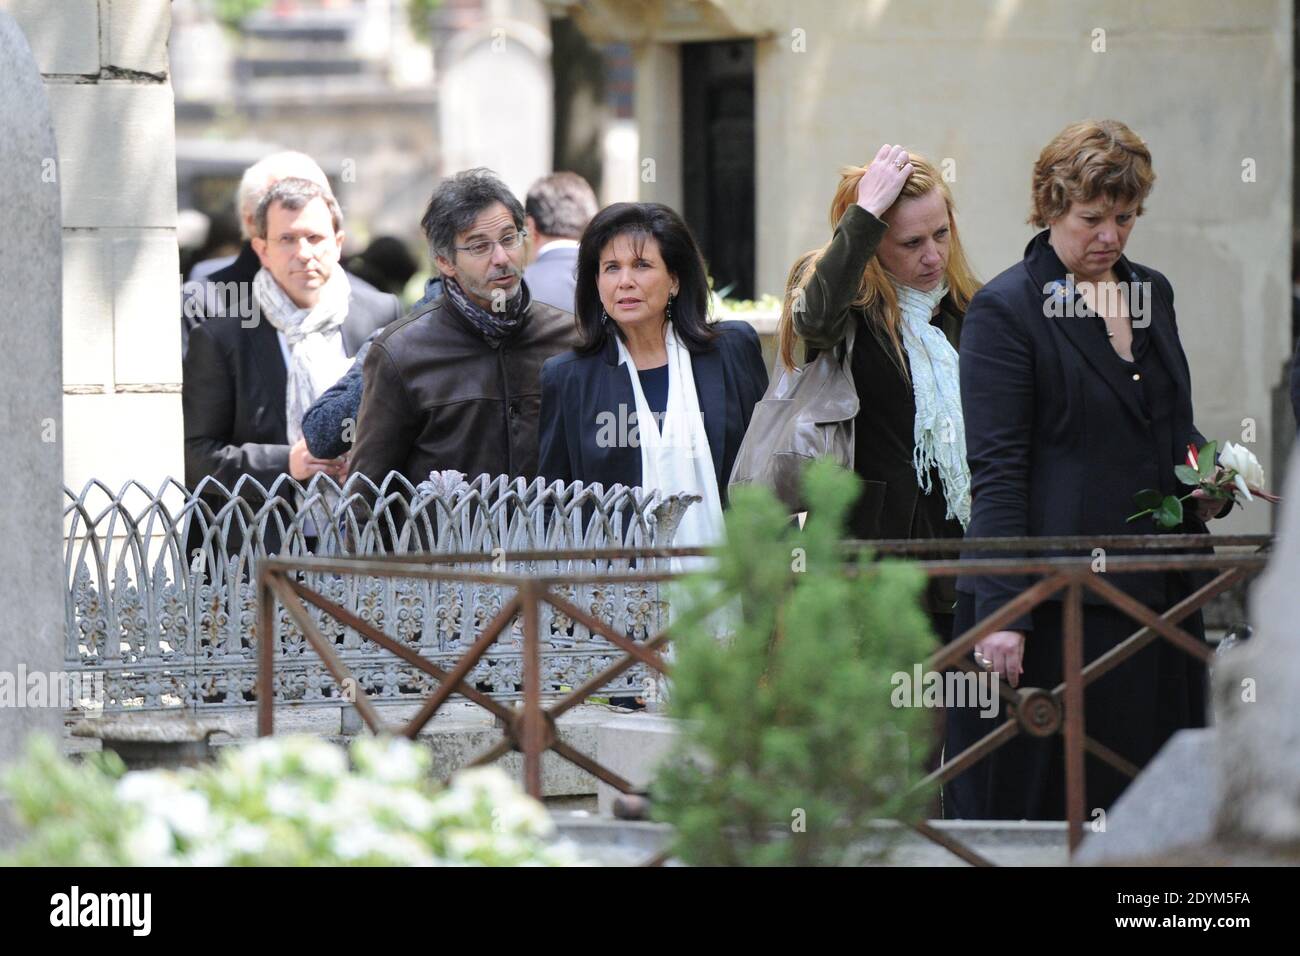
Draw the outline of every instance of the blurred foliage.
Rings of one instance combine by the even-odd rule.
[[[893,674],[907,672],[935,648],[935,639],[919,601],[925,575],[908,563],[863,555],[847,566],[840,544],[845,517],[860,488],[857,476],[823,460],[812,465],[805,476],[811,500],[819,503],[801,531],[767,488],[736,488],[727,517],[727,544],[719,550],[715,570],[691,576],[674,604],[675,661],[669,698],[670,714],[684,722],[680,743],[652,786],[653,814],[676,827],[674,854],[694,865],[853,865],[868,859],[862,841],[874,833],[874,845],[887,849],[889,831],[872,826],[873,819],[920,819],[930,794],[913,789],[930,746],[934,711],[892,705]]]
[[[411,28],[418,37],[424,40],[430,39],[431,31],[431,18],[435,11],[441,6],[442,0],[408,0],[408,11]]]
[[[238,28],[246,17],[263,9],[269,5],[272,0],[209,0],[214,14],[221,23],[232,28]],[[433,14],[441,5],[442,0],[407,0],[407,9],[410,25],[415,34],[426,41],[430,36],[430,21]]]
[[[228,27],[237,28],[247,16],[257,12],[267,6],[271,0],[211,0],[213,12],[219,21]]]

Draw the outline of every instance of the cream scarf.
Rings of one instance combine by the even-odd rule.
[[[641,488],[658,489],[664,494],[685,493],[700,495],[702,500],[686,509],[673,542],[675,547],[710,547],[721,543],[725,536],[719,488],[693,376],[691,356],[676,336],[671,323],[667,323],[665,339],[668,361],[668,398],[662,425],[658,424],[646,400],[634,362],[621,338],[615,334],[621,364],[626,364],[635,397],[642,474]]]
[[[947,506],[947,518],[957,518],[965,530],[970,520],[971,498],[971,479],[966,457],[966,445],[959,382],[958,355],[941,329],[931,324],[934,310],[949,289],[944,282],[928,293],[900,284],[895,285],[901,316],[901,332],[910,367],[916,409],[914,423],[914,462],[919,486],[928,494],[931,489],[930,469],[937,465]]]
[[[352,362],[346,355],[341,339],[341,327],[347,316],[350,292],[350,283],[342,267],[336,264],[321,289],[318,303],[311,309],[299,308],[265,268],[259,270],[253,281],[253,293],[268,322],[285,336],[290,355],[286,386],[286,418],[289,445],[294,445],[302,436],[302,417],[320,395],[346,373]]]

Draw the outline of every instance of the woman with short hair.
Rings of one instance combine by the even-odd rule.
[[[1139,137],[1121,121],[1086,121],[1067,126],[1043,149],[1033,170],[1031,224],[1042,228],[1025,249],[1024,258],[989,282],[970,302],[961,339],[961,385],[973,498],[969,533],[972,537],[1149,534],[1158,530],[1149,517],[1130,524],[1136,492],[1150,487],[1164,494],[1186,494],[1175,474],[1189,443],[1206,444],[1193,422],[1190,373],[1177,330],[1171,285],[1162,273],[1126,259],[1123,251],[1155,181],[1150,152]],[[1175,731],[1205,723],[1205,667],[1164,640],[1156,640],[1085,689],[1086,735],[1140,769]],[[1036,738],[1021,732],[955,780],[948,793],[956,817],[1058,819],[1065,817],[1063,738]],[[975,661],[1010,682],[1051,690],[1062,680],[1062,607],[1060,594],[978,642]],[[958,581],[957,634],[1001,608],[1030,585],[1030,576],[977,576]],[[1130,618],[1085,591],[1084,625],[1085,665],[1113,648],[1138,628]],[[1177,573],[1110,574],[1106,580],[1160,614],[1189,593],[1189,582]],[[1087,809],[1108,808],[1129,780],[1090,752],[1086,758]],[[1000,725],[1006,713],[982,721],[968,713],[949,721],[948,758]],[[1223,503],[1200,501],[1178,531],[1202,534]],[[1181,623],[1187,631],[1204,636],[1199,612]]]

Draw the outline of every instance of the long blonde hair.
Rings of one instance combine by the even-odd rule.
[[[969,265],[958,232],[952,195],[942,177],[932,164],[917,153],[909,152],[913,169],[898,199],[921,197],[938,188],[944,198],[949,218],[950,244],[946,273],[949,290],[947,297],[957,310],[964,311],[980,285]],[[876,256],[872,256],[862,274],[852,306],[865,309],[876,330],[883,333],[892,346],[897,365],[907,374],[900,329],[901,319],[894,285]],[[790,270],[778,331],[780,359],[788,369],[795,369],[794,353],[797,337],[793,321],[793,304],[812,279],[817,265],[829,246],[829,242],[800,256]],[[841,169],[841,179],[831,204],[829,218],[832,231],[850,206],[856,202],[858,184],[869,166],[847,166]]]

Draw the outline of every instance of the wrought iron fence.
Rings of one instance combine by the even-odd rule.
[[[520,562],[514,553],[563,549],[654,549],[669,546],[684,510],[697,498],[619,486],[548,484],[447,472],[417,486],[392,473],[379,487],[357,474],[340,486],[322,474],[303,485],[284,475],[268,489],[246,475],[230,490],[208,479],[193,494],[170,478],[156,492],[131,481],[115,493],[100,481],[89,482],[78,495],[65,487],[66,665],[71,672],[103,674],[106,711],[173,709],[195,711],[254,706],[257,568],[272,552],[284,557],[365,557],[426,552],[483,555],[473,569],[501,573],[587,574],[628,569],[634,558]],[[433,661],[454,662],[503,605],[500,585],[303,572],[301,582]],[[329,616],[314,610],[315,621],[367,694],[382,700],[419,700],[429,691],[428,675],[396,661]],[[615,647],[554,607],[542,616],[544,686],[558,689],[581,684],[618,656]],[[298,623],[283,611],[273,619],[277,704],[340,704],[340,690],[309,647]],[[620,633],[653,634],[666,611],[654,581],[619,584],[573,583],[568,598]],[[507,640],[466,678],[469,683],[499,700],[522,694],[521,649]],[[623,674],[610,692],[642,693],[648,675],[642,667]]]
[[[506,733],[496,744],[471,760],[472,766],[492,762],[513,749],[523,754],[526,790],[535,797],[543,794],[541,754],[549,749],[623,793],[634,793],[633,785],[596,760],[564,743],[555,732],[556,718],[635,666],[666,674],[671,627],[622,632],[565,597],[577,582],[607,586],[656,585],[677,577],[664,558],[701,558],[701,550],[673,548],[656,552],[609,552],[606,558],[640,559],[590,574],[573,569],[594,557],[585,551],[519,554],[519,567],[493,581],[506,590],[506,599],[462,646],[459,657],[425,661],[400,638],[354,616],[301,581],[309,573],[403,576],[467,584],[490,578],[463,555],[375,559],[289,558],[265,562],[259,578],[259,611],[267,623],[287,609],[308,624],[307,652],[318,656],[340,684],[353,680],[351,666],[307,616],[314,608],[351,627],[378,652],[401,660],[427,680],[422,708],[403,726],[387,726],[365,693],[353,700],[370,730],[397,732],[414,737],[450,696],[458,694],[497,716]],[[1203,663],[1211,661],[1212,649],[1179,625],[1217,596],[1251,579],[1265,567],[1271,536],[1162,535],[1086,537],[845,542],[846,556],[864,546],[881,556],[953,554],[954,560],[918,560],[915,565],[931,578],[1016,574],[1026,578],[1025,588],[1004,607],[948,640],[919,666],[932,674],[951,668],[977,671],[969,658],[976,642],[1047,601],[1059,601],[1063,618],[1063,679],[1054,687],[996,685],[1005,709],[984,736],[915,784],[925,792],[952,780],[1018,735],[1064,738],[1068,843],[1072,852],[1084,835],[1085,752],[1132,778],[1139,769],[1087,734],[1083,705],[1086,687],[1156,640],[1165,640]],[[548,683],[542,660],[551,634],[538,623],[558,612],[607,636],[617,647],[603,671],[562,689]],[[523,650],[517,675],[524,691],[522,711],[509,710],[474,688],[472,675],[511,625],[522,623],[513,643]],[[1206,571],[1208,579],[1163,613],[1141,603],[1107,580],[1118,574]],[[1134,632],[1096,660],[1083,660],[1083,604],[1085,591],[1134,620]],[[989,860],[929,821],[912,821],[911,828],[973,866],[992,866]],[[267,646],[258,671],[261,687],[277,688],[283,655]],[[268,704],[259,709],[259,735],[274,733],[274,709]],[[1093,556],[1097,547],[1114,553],[1101,574]]]

